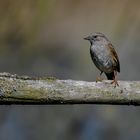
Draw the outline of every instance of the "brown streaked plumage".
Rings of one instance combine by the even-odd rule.
[[[114,80],[111,82],[115,84],[115,86],[119,84],[118,83],[116,79],[117,72],[120,72],[120,65],[118,56],[112,44],[111,43],[104,34],[100,33],[96,33],[91,36],[89,36],[83,39],[88,40],[89,40],[91,44],[90,49],[90,51],[91,57],[93,61],[97,68],[101,71],[100,75],[104,72],[108,79],[109,80]]]

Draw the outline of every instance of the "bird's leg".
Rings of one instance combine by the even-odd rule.
[[[111,83],[111,84],[115,84],[114,89],[116,86],[120,86],[119,85],[116,78],[117,72],[118,71],[114,71],[114,77],[112,82]]]
[[[101,77],[101,76],[103,72],[102,70],[100,73],[100,77],[99,75],[96,79],[96,82],[101,81],[104,79],[102,78]]]

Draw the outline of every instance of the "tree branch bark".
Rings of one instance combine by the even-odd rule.
[[[96,83],[96,82],[77,81],[71,80],[59,80],[52,77],[48,78],[33,78],[26,76],[22,76],[12,75],[8,73],[0,73],[0,104],[106,104],[127,105],[140,105],[140,81],[119,81],[119,87],[114,88],[114,86],[109,82],[111,81],[105,81]]]

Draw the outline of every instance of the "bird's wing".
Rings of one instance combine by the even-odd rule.
[[[114,66],[119,73],[120,71],[120,64],[118,56],[116,52],[111,43],[107,45],[108,49],[110,53],[111,57],[113,57],[113,59],[114,63],[113,61]]]

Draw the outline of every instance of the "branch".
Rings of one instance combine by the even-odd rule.
[[[26,76],[22,76],[12,75],[8,73],[0,73],[0,104],[115,104],[122,105],[120,104],[129,105],[140,105],[140,81],[119,81],[119,87],[114,88],[112,84],[110,84],[110,81],[105,81],[96,83],[96,82],[75,81],[73,80],[60,80],[53,78],[33,78]]]

